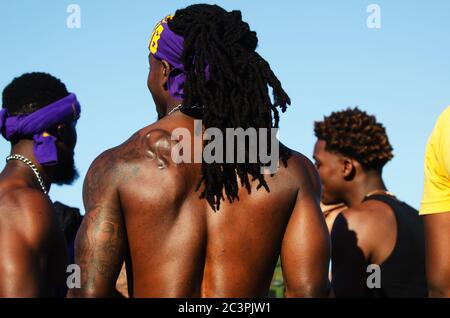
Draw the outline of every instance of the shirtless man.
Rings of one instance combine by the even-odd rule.
[[[280,168],[273,176],[260,174],[261,162],[253,163],[175,163],[170,154],[177,141],[171,141],[171,133],[178,128],[186,128],[194,137],[194,119],[203,119],[203,128],[216,127],[222,131],[226,128],[271,128],[273,110],[276,127],[278,123],[277,105],[285,109],[289,99],[267,63],[256,52],[257,36],[242,19],[239,11],[228,12],[217,6],[195,5],[176,12],[175,17],[167,17],[155,28],[150,45],[150,69],[148,85],[156,105],[159,118],[157,122],[140,130],[125,143],[102,154],[92,165],[85,180],[84,195],[86,214],[76,241],[76,261],[81,267],[81,289],[70,290],[71,297],[108,297],[115,294],[115,282],[125,259],[130,297],[267,297],[273,273],[280,253],[286,285],[286,297],[326,297],[328,288],[329,237],[319,205],[320,183],[314,165],[303,156],[280,146],[280,153],[286,154],[287,166],[280,162]],[[273,88],[276,105],[272,104],[268,94],[268,84]]]
[[[52,183],[61,184],[71,184],[77,176],[73,161],[74,149],[76,141],[75,123],[80,113],[80,107],[74,94],[69,94],[64,84],[49,74],[41,73],[29,73],[17,78],[3,90],[3,108],[0,113],[0,129],[2,134],[12,145],[11,155],[7,159],[7,163],[0,175],[0,249],[2,253],[0,260],[0,297],[48,297],[57,296],[56,291],[64,289],[67,258],[65,240],[48,192]]]

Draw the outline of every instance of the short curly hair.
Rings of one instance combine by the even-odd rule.
[[[2,99],[3,108],[7,109],[10,115],[28,114],[37,111],[37,110],[69,95],[65,85],[57,78],[47,73],[39,72],[35,72],[31,73],[26,73],[16,78],[3,90]]]
[[[326,142],[326,150],[347,156],[356,160],[362,165],[365,170],[376,170],[381,171],[385,164],[393,158],[393,150],[383,125],[377,122],[376,117],[368,114],[357,107],[347,109],[342,111],[334,112],[330,115],[325,117],[323,121],[314,122],[314,131],[317,138]]]

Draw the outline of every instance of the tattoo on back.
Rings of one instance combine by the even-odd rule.
[[[176,141],[171,140],[171,136],[167,131],[156,129],[158,130],[153,130],[146,134],[145,139],[145,152],[147,156],[150,160],[155,160],[159,169],[164,169],[170,166],[170,162],[174,163],[171,158],[171,152],[172,146]]]

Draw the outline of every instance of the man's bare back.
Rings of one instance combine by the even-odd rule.
[[[258,40],[238,11],[229,12],[216,5],[199,4],[178,10],[174,16],[168,16],[156,24],[149,45],[149,70],[147,85],[154,101],[159,121],[141,130],[123,145],[103,153],[92,165],[85,180],[84,195],[86,215],[77,237],[76,261],[81,267],[81,290],[71,290],[70,296],[100,297],[115,295],[116,280],[125,260],[127,265],[130,295],[136,297],[266,297],[277,259],[281,256],[287,296],[326,296],[328,283],[329,237],[325,222],[319,207],[320,185],[315,168],[307,159],[297,153],[291,156],[286,167],[281,166],[273,177],[261,175],[261,168],[274,172],[265,162],[260,138],[251,146],[242,145],[230,151],[224,137],[229,129],[253,130],[254,134],[276,130],[279,120],[278,108],[285,111],[290,99],[268,64],[256,51]],[[228,147],[219,146],[212,156],[211,140],[198,147],[194,132],[194,118],[202,119],[203,129],[216,131]],[[175,141],[170,136],[178,129],[188,130],[190,136],[175,133]],[[277,161],[276,149],[270,145],[270,160]],[[260,156],[250,157],[256,147]],[[183,147],[190,144],[192,152]],[[173,148],[178,156],[171,156]],[[207,156],[201,154],[210,150]]]
[[[224,201],[215,213],[206,200],[198,198],[202,190],[195,191],[201,175],[201,164],[191,163],[174,164],[170,155],[174,142],[169,139],[174,128],[185,127],[193,134],[194,120],[181,113],[177,113],[141,130],[122,145],[104,153],[92,165],[85,182],[84,197],[87,214],[77,238],[76,262],[82,266],[82,288],[79,295],[98,297],[111,295],[123,261],[126,260],[130,297],[266,297],[277,260],[281,253],[288,296],[326,296],[328,256],[328,236],[324,220],[319,208],[320,186],[316,172],[311,163],[300,154],[292,154],[285,167],[281,164],[275,176],[265,176],[271,192],[262,188],[257,191],[255,182],[250,195],[242,186],[239,191],[239,200],[232,203]]]
[[[67,259],[64,237],[60,228],[51,202],[48,197],[38,190],[33,189],[22,180],[11,175],[13,172],[7,168],[0,174],[0,248],[2,252],[2,258],[0,262],[0,297],[55,297],[57,289],[62,287],[64,282]]]

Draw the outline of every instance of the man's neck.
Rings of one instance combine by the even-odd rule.
[[[177,100],[173,99],[168,104],[168,106],[166,110],[165,116],[169,115],[172,112],[178,107],[182,104],[182,102],[181,100]]]
[[[386,191],[386,187],[382,179],[381,175],[377,172],[369,172],[363,176],[358,180],[352,181],[356,183],[350,187],[352,188],[347,192],[345,200],[347,206],[351,208],[360,205],[368,194],[379,191]]]
[[[29,140],[22,140],[13,146],[11,151],[11,155],[20,155],[30,160],[35,166],[37,170],[41,176],[43,180],[45,188],[49,191],[51,184],[51,171],[45,168],[40,164],[38,162],[34,154],[33,147],[33,141]],[[17,160],[11,160],[6,164],[6,169],[10,169],[21,178],[23,178],[28,184],[33,185],[38,189],[42,189],[38,181],[36,176],[33,171],[28,165]]]

